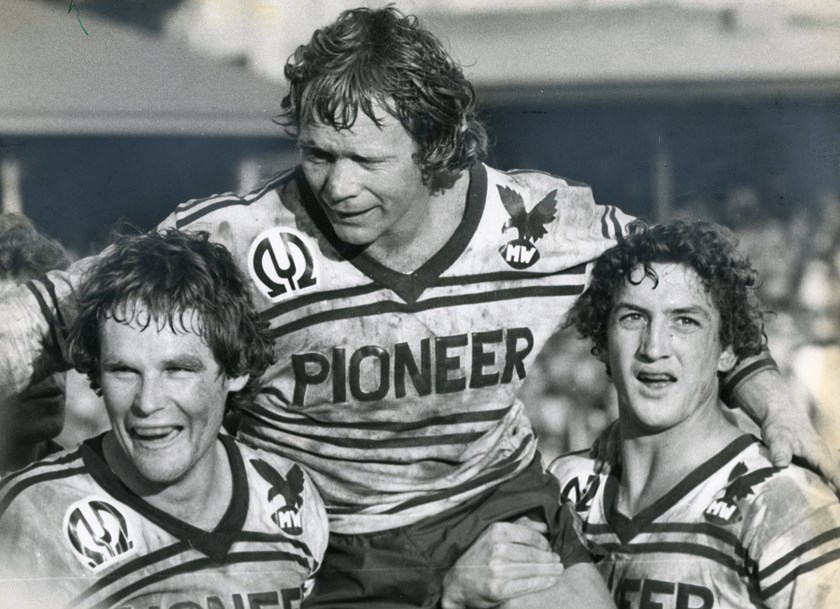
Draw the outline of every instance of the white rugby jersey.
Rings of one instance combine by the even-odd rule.
[[[742,436],[689,474],[685,479],[659,500],[633,518],[627,518],[614,507],[619,483],[615,476],[594,475],[593,461],[579,453],[558,458],[548,468],[559,480],[563,497],[576,502],[584,521],[583,530],[595,556],[604,556],[597,565],[614,597],[617,607],[624,609],[739,609],[757,607],[796,609],[835,609],[840,606],[840,504],[832,491],[813,472],[794,465],[781,469],[773,467],[763,446],[752,436]]]
[[[392,271],[368,257],[363,249],[339,242],[298,168],[277,176],[245,196],[223,195],[185,202],[159,226],[208,231],[212,239],[227,246],[249,277],[256,301],[276,340],[277,364],[265,374],[263,391],[242,419],[241,435],[259,446],[306,465],[324,497],[334,533],[364,533],[407,525],[438,513],[517,474],[535,455],[535,439],[516,394],[548,337],[561,325],[570,307],[587,282],[589,264],[624,233],[631,218],[610,206],[596,206],[589,187],[535,171],[499,171],[480,164],[472,169],[464,219],[446,245],[413,274]],[[5,381],[0,393],[27,386],[33,371],[60,360],[64,329],[73,315],[71,294],[90,258],[77,262],[66,272],[54,271],[0,301],[0,377]],[[726,386],[734,387],[773,360],[761,356],[744,361],[730,376]]]
[[[535,439],[516,394],[544,343],[556,331],[587,281],[587,264],[615,242],[630,219],[613,207],[595,206],[589,188],[538,172],[500,172],[479,164],[472,170],[464,218],[447,244],[418,270],[407,274],[392,271],[366,255],[363,248],[340,243],[298,169],[279,177],[245,197],[226,195],[185,203],[161,226],[210,231],[212,239],[226,245],[250,276],[258,304],[276,340],[277,364],[267,372],[257,404],[243,414],[240,434],[250,442],[306,465],[325,498],[333,532],[360,533],[402,526],[438,513],[513,476],[526,466],[535,454]]]
[[[279,456],[238,444],[228,437],[221,436],[233,469],[233,497],[224,517],[212,532],[198,529],[154,507],[129,491],[114,475],[101,457],[101,435],[73,451],[58,453],[0,481],[0,546],[5,550],[0,566],[0,607],[11,609],[111,608],[138,609],[282,607],[286,609],[299,607],[306,589],[305,585],[319,567],[328,539],[327,519],[320,497],[301,467]]]

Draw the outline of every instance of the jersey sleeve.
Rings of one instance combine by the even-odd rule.
[[[813,474],[797,468],[791,471],[785,471],[784,478],[761,493],[753,504],[750,514],[745,515],[747,536],[745,546],[749,555],[756,561],[755,572],[761,599],[772,609],[831,609],[840,607],[840,503],[831,491]]]
[[[56,371],[69,368],[64,356],[64,346],[69,322],[73,319],[72,298],[75,289],[89,266],[97,258],[91,257],[77,261],[65,271],[51,271],[39,279],[30,281],[6,292],[0,300],[0,363],[0,401],[21,392],[35,380],[39,380]]]

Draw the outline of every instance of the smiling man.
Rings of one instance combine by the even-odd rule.
[[[611,206],[595,204],[590,187],[536,170],[501,171],[485,164],[488,135],[479,120],[474,89],[443,45],[414,18],[388,8],[347,10],[295,51],[284,69],[289,89],[282,103],[282,122],[299,143],[300,165],[278,174],[246,195],[226,194],[182,203],[160,226],[205,231],[228,248],[250,279],[249,287],[274,340],[278,362],[268,370],[254,404],[243,409],[238,437],[306,465],[326,500],[332,534],[312,606],[433,607],[439,600],[444,573],[487,526],[528,515],[540,521],[547,532],[536,539],[555,552],[552,564],[536,568],[550,583],[564,577],[561,557],[569,567],[576,559],[575,539],[541,464],[536,439],[518,395],[536,358],[588,282],[592,261],[627,234],[633,219]],[[48,306],[38,307],[30,292],[17,292],[0,303],[0,336],[0,392],[21,385],[61,359],[62,321],[74,315],[67,301],[77,281],[77,268],[48,276],[35,287]],[[758,416],[783,463],[794,448],[834,474],[837,465],[806,419],[791,409],[777,371],[767,353],[754,353],[726,378],[726,399]],[[534,572],[528,550],[515,554],[519,571]]]
[[[241,275],[229,253],[203,236],[171,232],[124,239],[99,260],[81,286],[78,298],[79,314],[69,336],[69,350],[78,368],[89,375],[92,385],[102,393],[113,429],[73,450],[36,463],[4,480],[0,488],[0,544],[20,551],[0,565],[0,604],[4,607],[118,607],[128,609],[207,607],[299,606],[328,542],[326,515],[320,497],[299,466],[279,456],[246,447],[219,433],[227,408],[251,399],[262,374],[273,358],[271,342],[257,316]]]
[[[743,433],[725,417],[719,406],[719,375],[732,369],[737,359],[759,349],[764,339],[762,316],[753,295],[757,274],[746,259],[735,253],[735,241],[724,228],[711,224],[677,222],[644,230],[603,254],[595,264],[591,284],[572,309],[572,318],[581,336],[592,340],[594,354],[604,363],[618,393],[621,466],[608,475],[596,473],[594,461],[581,453],[558,458],[548,468],[560,481],[563,499],[575,501],[598,568],[620,609],[744,609],[750,607],[797,609],[826,609],[840,607],[840,502],[818,474],[798,466],[775,468],[762,441]],[[455,568],[447,593],[462,598],[464,589],[488,589],[514,577],[499,569],[495,581],[483,573],[481,586],[467,580],[466,571]],[[517,597],[494,595],[493,604],[532,609],[561,607],[548,591]]]

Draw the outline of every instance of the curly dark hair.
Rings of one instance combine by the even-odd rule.
[[[224,246],[210,242],[207,232],[186,233],[173,229],[122,238],[108,249],[89,269],[76,295],[78,314],[69,331],[68,354],[76,369],[87,374],[93,388],[100,394],[99,369],[101,351],[100,328],[104,320],[111,319],[121,323],[130,323],[143,317],[144,329],[152,324],[167,325],[174,330],[183,327],[197,330],[212,352],[223,373],[230,378],[249,374],[249,380],[241,391],[229,394],[225,410],[249,404],[260,385],[261,376],[274,361],[273,343],[268,334],[268,327],[259,318],[248,289],[247,281]],[[188,317],[194,313],[198,314],[199,324],[190,324]]]
[[[757,272],[746,258],[736,252],[737,240],[726,227],[708,222],[675,221],[671,223],[642,228],[603,254],[595,263],[590,285],[573,306],[567,325],[574,324],[581,338],[589,338],[593,341],[592,353],[599,357],[606,349],[608,323],[616,294],[623,282],[639,283],[647,277],[658,283],[658,278],[651,265],[655,263],[671,263],[682,264],[696,271],[719,313],[721,319],[719,337],[722,345],[731,346],[738,359],[758,354],[767,343],[763,328],[763,315],[754,293],[757,280]],[[644,269],[644,274],[637,281],[630,278],[631,271],[640,266]]]
[[[40,276],[50,270],[67,268],[70,262],[67,252],[59,242],[40,233],[25,216],[4,212],[0,217],[0,280],[26,281]]]
[[[377,124],[381,124],[374,113],[374,105],[378,103],[396,118],[412,137],[418,147],[417,161],[427,184],[441,189],[452,183],[460,171],[486,158],[488,135],[478,118],[474,89],[464,76],[460,65],[446,52],[438,38],[419,25],[416,16],[403,14],[394,7],[388,6],[380,9],[358,8],[343,12],[334,23],[315,31],[308,44],[299,47],[285,65],[285,75],[291,89],[282,101],[282,113],[278,119],[291,135],[298,135],[302,122],[313,119],[338,129],[352,128],[360,110]]]

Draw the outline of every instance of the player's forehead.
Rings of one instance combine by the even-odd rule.
[[[168,311],[159,311],[136,302],[128,302],[119,304],[106,313],[100,321],[101,350],[102,356],[123,359],[137,358],[166,360],[178,356],[190,356],[209,361],[215,359],[205,337],[205,325],[201,314],[195,309]]]
[[[636,265],[617,286],[613,304],[614,309],[625,307],[664,312],[694,310],[705,314],[712,318],[718,317],[719,313],[710,292],[696,270],[687,264],[670,262],[652,262],[645,265]]]
[[[303,147],[315,148],[335,153],[370,155],[389,155],[412,154],[415,148],[413,138],[398,119],[380,103],[374,103],[371,117],[359,108],[351,125],[344,126],[341,122],[311,114],[302,121],[299,131],[298,144]]]

